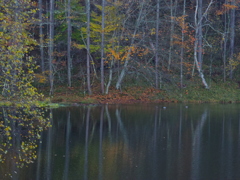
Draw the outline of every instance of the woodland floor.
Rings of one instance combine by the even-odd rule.
[[[93,94],[89,95],[82,90],[79,86],[68,88],[70,87],[61,86],[55,87],[54,96],[48,97],[48,92],[49,88],[46,87],[39,90],[45,95],[45,97],[50,99],[51,102],[56,103],[93,104],[127,104],[142,103],[146,103],[179,102],[206,103],[204,102],[219,103],[240,103],[240,89],[238,84],[234,82],[228,82],[226,83],[212,83],[209,90],[205,89],[201,84],[202,83],[189,85],[182,89],[174,85],[166,86],[162,89],[156,89],[153,87],[146,87],[131,85],[121,90],[117,90],[113,87],[109,89],[109,94],[102,94],[100,90],[100,86],[92,87]]]

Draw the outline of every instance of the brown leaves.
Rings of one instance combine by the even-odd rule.
[[[138,87],[129,87],[131,88],[127,88],[125,91],[121,92],[118,90],[114,90],[114,89],[108,94],[107,95],[97,94],[91,96],[92,99],[96,99],[97,102],[101,104],[127,104],[142,103],[146,103],[155,102],[159,100],[153,100],[155,99],[154,97],[159,93],[161,93],[161,91],[152,87],[148,88]]]

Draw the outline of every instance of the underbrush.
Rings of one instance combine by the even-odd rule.
[[[53,96],[49,97],[49,88],[47,87],[41,88],[40,90],[45,96],[50,98],[51,102],[60,103],[73,103],[96,104],[98,103],[103,104],[118,104],[135,103],[168,102],[183,102],[202,103],[206,102],[219,103],[233,103],[240,102],[240,91],[238,83],[233,81],[229,81],[224,83],[220,81],[215,81],[207,80],[211,89],[206,89],[202,84],[200,78],[194,78],[196,79],[185,80],[184,85],[182,89],[179,87],[179,83],[175,82],[163,82],[161,85],[161,89],[157,89],[144,82],[140,82],[138,83],[125,80],[124,85],[118,91],[113,85],[109,89],[109,94],[102,94],[101,92],[100,83],[95,82],[94,86],[92,86],[93,95],[88,95],[85,87],[79,83],[75,83],[73,87],[70,88],[65,86],[56,86]]]

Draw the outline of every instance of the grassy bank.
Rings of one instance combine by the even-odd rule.
[[[55,103],[72,103],[95,104],[113,104],[142,103],[148,103],[171,102],[181,102],[202,103],[206,102],[217,103],[235,103],[240,102],[240,92],[239,85],[235,82],[224,82],[226,83],[218,82],[219,83],[213,82],[210,83],[210,89],[206,89],[202,86],[200,80],[199,82],[189,83],[188,85],[181,89],[176,85],[172,84],[164,84],[161,89],[156,89],[152,87],[133,85],[130,84],[121,90],[116,90],[113,86],[110,90],[108,95],[104,95],[100,93],[100,86],[93,87],[93,95],[87,95],[79,86],[75,86],[70,88],[63,86],[59,86],[55,87],[55,91],[53,97],[48,97],[48,88],[43,88],[39,90],[52,102]]]

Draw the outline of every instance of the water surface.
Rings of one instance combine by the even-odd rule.
[[[9,173],[13,179],[26,180],[48,179],[55,180],[61,179],[77,180],[94,180],[98,179],[107,180],[144,180],[148,179],[185,180],[192,179],[225,180],[240,179],[240,106],[229,104],[201,104],[197,105],[171,104],[163,105],[123,105],[87,106],[52,109],[52,127],[42,133],[36,151],[37,159],[27,167],[17,168],[14,165],[14,158],[9,158],[0,166],[2,179],[10,179]],[[161,107],[166,106],[166,109]]]

